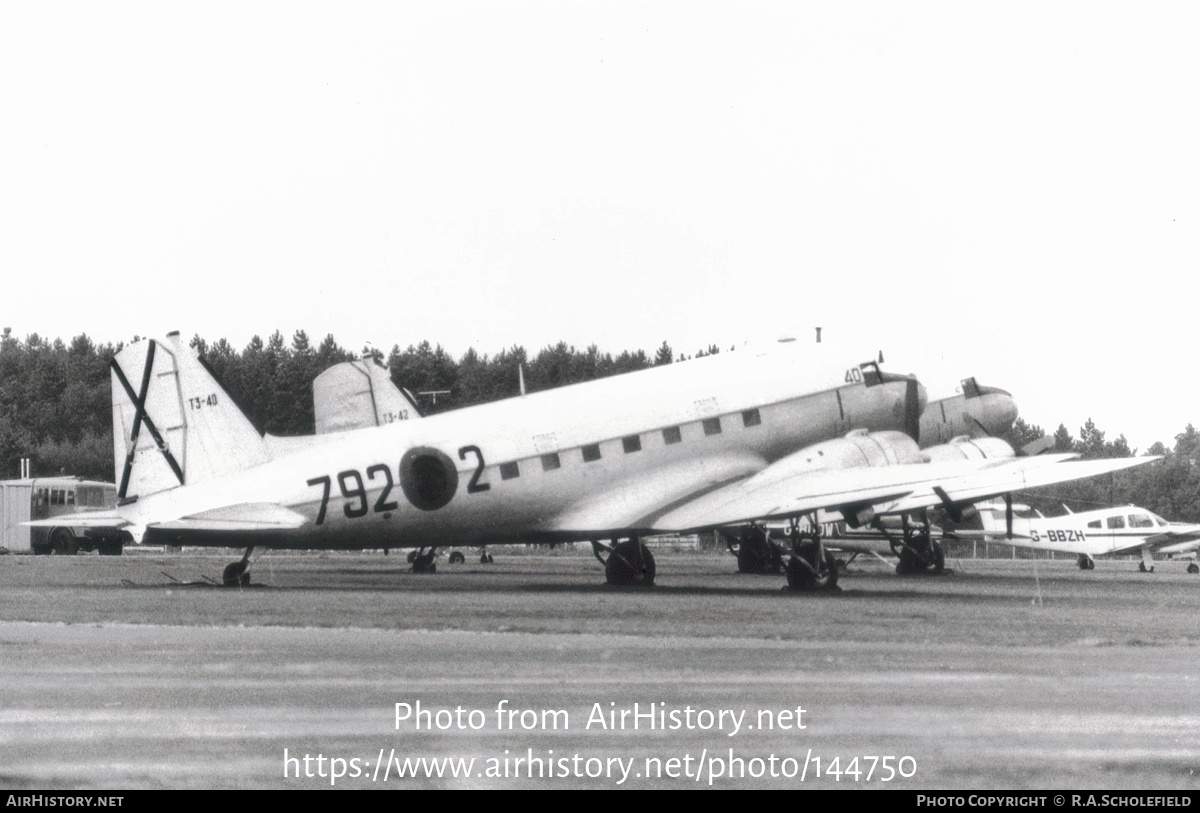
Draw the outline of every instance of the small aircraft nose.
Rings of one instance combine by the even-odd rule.
[[[1001,391],[995,395],[995,407],[996,419],[999,425],[997,434],[1002,434],[1010,429],[1015,422],[1018,416],[1018,409],[1014,399],[1006,392]]]

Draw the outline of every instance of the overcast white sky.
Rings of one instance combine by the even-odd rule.
[[[330,332],[347,348],[434,341],[458,356],[471,345],[488,354],[518,343],[533,351],[555,341],[652,352],[664,339],[680,352],[824,327],[827,340],[882,347],[891,370],[919,373],[936,398],[968,374],[1014,392],[1025,418],[1051,431],[1062,421],[1075,433],[1087,417],[1142,449],[1200,421],[1194,344],[1200,250],[1200,7],[1193,3],[875,3],[781,2],[59,3],[12,1],[0,6],[0,325],[65,340],[83,331],[100,343],[178,330],[244,346],[251,336],[305,329],[315,341]]]

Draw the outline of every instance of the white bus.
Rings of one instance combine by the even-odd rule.
[[[110,483],[85,480],[74,477],[51,477],[0,481],[0,546],[11,553],[20,553],[72,555],[82,551],[97,551],[102,555],[121,555],[123,543],[120,537],[94,535],[71,523],[71,518],[81,512],[113,508],[116,504],[116,486]],[[58,518],[62,519],[61,526],[32,528],[20,524],[28,521]]]

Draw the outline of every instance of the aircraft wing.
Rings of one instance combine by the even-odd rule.
[[[1144,545],[1152,551],[1174,555],[1194,551],[1200,548],[1200,525],[1181,525],[1173,527],[1168,526],[1168,530],[1147,539]]]
[[[652,523],[652,532],[687,532],[754,521],[784,518],[822,510],[830,518],[835,512],[847,518],[868,507],[879,513],[904,513],[945,503],[935,487],[955,502],[972,501],[1029,488],[1088,477],[1150,462],[1158,458],[1148,457],[1066,462],[1060,457],[1048,459],[1028,457],[997,460],[944,462],[816,471],[790,476],[787,470],[776,471],[777,462],[751,477],[725,486],[662,513]]]

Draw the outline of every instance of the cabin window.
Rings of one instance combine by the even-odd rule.
[[[543,471],[549,471],[559,469],[561,466],[561,462],[558,453],[549,453],[541,456],[541,462]]]
[[[601,459],[601,454],[599,444],[590,444],[582,447],[582,454],[584,462],[591,462]]]
[[[500,464],[500,472],[502,480],[507,480],[516,478],[520,476],[519,466],[518,462],[515,461],[511,462]]]
[[[1130,528],[1153,528],[1154,526],[1153,522],[1148,515],[1141,514],[1128,515],[1129,525]]]
[[[642,447],[639,434],[622,438],[623,451],[627,454],[640,451]]]
[[[719,417],[704,419],[702,423],[703,429],[706,436],[716,435],[721,433],[721,426]]]
[[[756,426],[761,424],[761,416],[758,408],[742,411],[743,427],[749,427]]]
[[[1107,517],[1106,524],[1108,529],[1121,529],[1125,528],[1124,518],[1120,516]]]
[[[59,505],[63,504],[63,492],[59,489],[51,489],[51,505]]]
[[[75,505],[75,492],[69,489],[66,493],[66,505]]]
[[[1098,519],[1093,521],[1088,522],[1087,527],[1097,529],[1101,528],[1101,520]]]
[[[662,432],[665,444],[670,445],[680,443],[682,440],[680,427],[676,426],[663,428]]]

